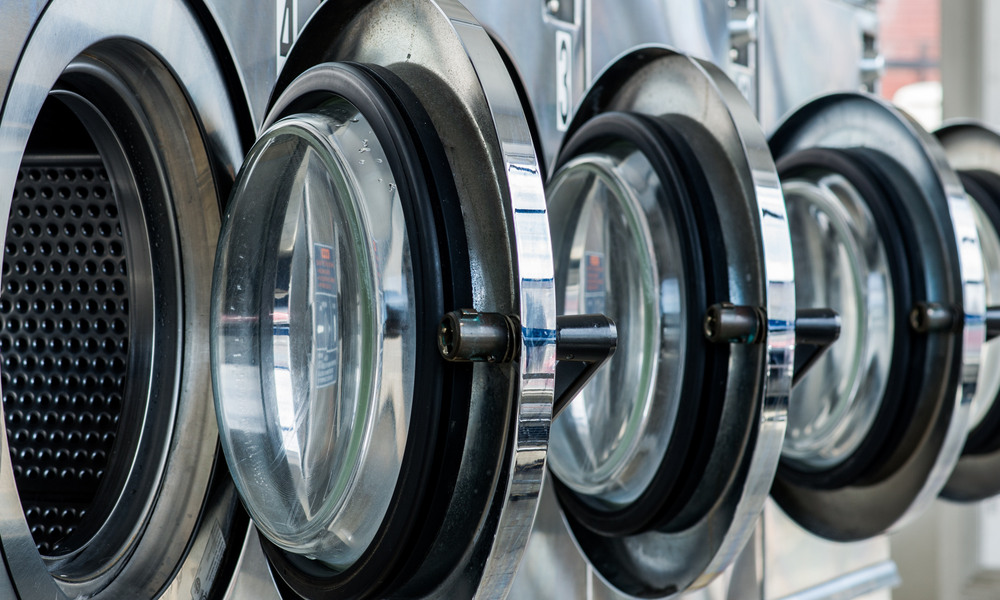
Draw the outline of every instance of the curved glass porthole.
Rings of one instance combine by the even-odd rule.
[[[634,502],[653,480],[670,440],[680,403],[682,377],[686,364],[686,289],[676,216],[658,202],[662,187],[650,162],[634,147],[622,143],[620,147],[575,157],[555,175],[548,192],[551,222],[566,224],[566,228],[553,228],[558,280],[565,283],[558,291],[563,314],[605,313],[616,321],[619,337],[618,348],[609,365],[602,369],[553,425],[550,468],[568,488],[614,508]]]
[[[789,422],[782,454],[784,459],[804,471],[816,472],[841,465],[856,454],[871,433],[889,386],[897,328],[901,321],[896,300],[898,286],[907,284],[906,276],[890,268],[889,252],[899,252],[899,245],[886,246],[882,235],[892,227],[890,208],[875,206],[883,222],[879,227],[871,203],[884,201],[875,186],[864,184],[865,175],[847,155],[817,152],[778,164],[788,212],[796,274],[796,307],[800,309],[827,307],[836,310],[841,320],[840,336],[794,386],[789,409]],[[850,173],[868,195],[842,173]],[[906,260],[904,256],[895,256],[896,264]]]
[[[228,229],[217,283],[222,299],[216,319],[222,338],[216,345],[220,432],[228,455],[243,457],[231,463],[236,483],[259,530],[280,547],[342,569],[352,565],[370,543],[388,507],[401,467],[413,398],[413,363],[405,359],[415,353],[415,311],[412,258],[395,178],[386,162],[385,151],[364,115],[348,101],[337,97],[311,113],[280,121],[261,137],[249,155],[234,195],[247,226]]]

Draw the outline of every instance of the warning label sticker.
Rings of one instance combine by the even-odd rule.
[[[589,314],[601,313],[605,312],[606,296],[606,284],[605,257],[603,253],[595,252],[584,252],[584,259],[584,301],[583,312]]]
[[[207,600],[211,591],[226,549],[226,542],[219,523],[215,521],[211,530],[210,537],[206,544],[205,550],[194,581],[191,588],[191,600]]]
[[[314,264],[315,270],[313,316],[315,338],[313,352],[315,384],[318,389],[336,384],[338,376],[338,333],[337,329],[338,297],[338,278],[336,248],[316,243],[314,247]]]

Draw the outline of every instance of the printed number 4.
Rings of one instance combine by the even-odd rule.
[[[295,20],[294,0],[279,0],[279,9],[281,14],[279,32],[279,54],[286,57],[294,41],[294,34],[296,25]]]

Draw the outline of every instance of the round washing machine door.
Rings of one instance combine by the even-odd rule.
[[[518,95],[490,38],[466,11],[452,3],[376,1],[322,6],[304,30],[285,64],[265,127],[243,164],[224,218],[213,286],[211,358],[222,447],[241,497],[256,526],[276,581],[288,598],[463,597],[504,595],[527,540],[541,484],[552,404],[555,358],[555,297],[543,183]],[[450,333],[438,327],[447,312],[472,308],[509,325],[514,345],[477,363],[448,362],[438,350]]]
[[[781,463],[772,494],[782,508],[804,528],[829,539],[848,541],[874,536],[919,514],[938,495],[953,470],[965,441],[984,332],[985,292],[981,253],[974,210],[936,140],[901,112],[873,97],[855,93],[823,97],[796,111],[770,140],[789,211],[798,307],[830,306],[842,315],[841,336],[793,388]]]
[[[777,176],[759,126],[739,91],[716,67],[663,48],[649,47],[628,54],[602,74],[587,96],[573,122],[547,188],[559,313],[605,313],[617,323],[618,347],[610,361],[554,421],[549,450],[550,479],[573,539],[596,572],[619,592],[640,597],[665,597],[706,584],[736,556],[753,530],[771,483],[781,446],[793,364],[795,304],[789,232]]]
[[[225,585],[218,577],[235,559],[249,523],[219,458],[208,361],[210,285],[222,203],[243,153],[239,94],[230,94],[228,70],[209,42],[210,28],[186,1],[80,3],[52,0],[34,23],[20,54],[3,56],[0,71],[10,74],[0,117],[0,188],[3,192],[4,248],[0,297],[0,379],[5,427],[0,437],[0,541],[7,576],[18,599],[205,597]],[[1,14],[22,9],[13,5],[0,9]]]
[[[945,150],[949,163],[956,170],[969,198],[983,253],[988,325],[968,428],[969,433],[959,461],[941,493],[944,498],[959,501],[978,501],[1000,493],[1000,401],[1000,370],[997,366],[1000,355],[1000,347],[994,338],[996,332],[990,325],[995,312],[989,308],[1000,304],[1000,134],[978,123],[955,123],[942,128],[935,133]]]

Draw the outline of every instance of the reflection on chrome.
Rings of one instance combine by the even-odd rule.
[[[972,401],[969,431],[973,430],[980,425],[1000,394],[1000,368],[994,367],[1000,363],[1000,345],[995,338],[984,344],[975,392]],[[994,306],[1000,304],[1000,235],[974,197],[968,196],[979,237],[983,255],[986,298],[986,306]]]

